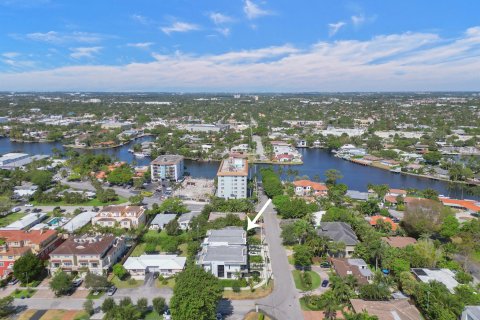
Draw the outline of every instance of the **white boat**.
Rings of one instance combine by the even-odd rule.
[[[135,157],[140,158],[144,158],[145,156],[145,154],[141,152],[135,152],[134,155]]]
[[[134,153],[134,151],[135,150],[131,149],[126,150],[130,153]]]

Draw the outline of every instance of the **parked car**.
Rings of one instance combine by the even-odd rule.
[[[21,208],[17,207],[15,207],[11,209],[11,213],[15,213],[21,211]]]
[[[171,316],[170,311],[171,310],[167,309],[164,311],[163,318],[164,316],[164,320],[171,320]]]
[[[23,206],[27,207],[33,207],[33,204],[28,203]]]
[[[319,264],[321,265],[320,266],[323,268],[330,268],[331,266],[329,262],[323,262]]]
[[[107,291],[107,295],[109,296],[113,296],[117,289],[115,286],[111,286]]]
[[[322,287],[327,287],[329,283],[329,281],[325,279],[325,280],[322,281],[321,286]]]
[[[10,285],[14,285],[18,283],[20,281],[16,278],[14,277],[7,283]]]
[[[38,208],[34,208],[36,209],[32,209],[33,214],[34,213],[38,213],[42,211],[42,209]]]
[[[78,287],[82,284],[83,280],[82,278],[78,278],[78,279],[73,280],[72,284],[76,287]]]

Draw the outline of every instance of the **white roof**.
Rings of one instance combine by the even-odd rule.
[[[62,227],[62,228],[68,232],[72,232],[82,227],[90,222],[92,218],[96,216],[98,212],[88,211],[79,214],[73,218]]]
[[[180,270],[184,268],[186,261],[186,257],[181,257],[174,255],[150,255],[144,254],[138,257],[130,257],[125,261],[124,266],[127,270],[131,270],[146,269],[149,267],[154,267],[162,269]]]
[[[14,222],[7,226],[3,228],[0,229],[3,230],[21,230],[26,228],[30,226],[35,223],[35,222],[40,220],[45,216],[48,214],[44,212],[39,212],[41,213],[31,213]]]
[[[450,292],[454,293],[454,288],[458,286],[459,284],[455,278],[455,273],[448,269],[442,269],[416,268],[412,268],[412,272],[416,275],[419,280],[425,283],[433,281],[437,281],[443,283],[447,288]]]

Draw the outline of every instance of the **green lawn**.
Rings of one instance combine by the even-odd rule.
[[[13,296],[15,298],[20,298],[24,297],[25,298],[29,298],[33,296],[35,294],[36,290],[31,289],[27,289],[21,290],[17,289],[10,295]]]
[[[312,287],[310,288],[304,287],[302,282],[301,279],[301,271],[297,270],[293,270],[292,272],[296,288],[300,290],[305,291],[313,290],[319,287],[321,282],[321,278],[320,277],[316,272],[312,271],[307,271],[305,272],[310,274],[312,279]]]
[[[288,261],[290,265],[294,265],[294,260],[293,255],[291,255],[287,257],[288,259]]]
[[[480,262],[480,251],[477,251],[473,253],[471,257],[471,258],[477,262]]]
[[[181,251],[180,256],[185,257],[187,256],[187,249],[188,245],[187,243],[183,243],[178,246],[178,249]]]
[[[121,281],[117,276],[114,276],[110,281],[118,288],[136,288],[142,285],[143,283],[143,281],[134,279],[133,278]]]
[[[175,278],[171,278],[167,279],[167,283],[165,284],[161,283],[158,278],[155,281],[155,286],[158,288],[168,287],[173,289],[173,288],[175,285]]]
[[[318,311],[318,310],[310,308],[305,301],[305,297],[301,297],[299,301],[300,301],[300,305],[302,310],[307,311]]]
[[[104,295],[104,292],[102,291],[100,291],[98,295],[93,295],[93,291],[90,291],[88,295],[87,294],[87,299],[98,299]]]
[[[36,206],[78,206],[80,207],[85,206],[89,206],[104,207],[102,206],[121,204],[128,202],[128,199],[119,196],[118,200],[105,203],[101,202],[97,199],[93,199],[89,201],[77,204],[72,204],[66,203],[63,201],[54,202],[50,203],[39,203],[35,201],[31,201],[32,204]]]
[[[149,313],[145,316],[145,318],[143,319],[148,320],[163,320],[163,315],[159,315],[157,312],[153,311]]]
[[[17,212],[15,213],[11,213],[6,216],[1,217],[0,220],[0,227],[3,227],[8,225],[18,220],[27,214],[23,213],[24,212]]]

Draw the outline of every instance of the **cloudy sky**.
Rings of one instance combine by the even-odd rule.
[[[466,0],[449,1],[419,0],[376,1],[308,0],[101,0],[70,1],[66,0],[0,0],[0,90],[27,91],[179,91],[186,92],[211,91],[248,92],[349,91],[393,91],[480,90],[480,1]]]

